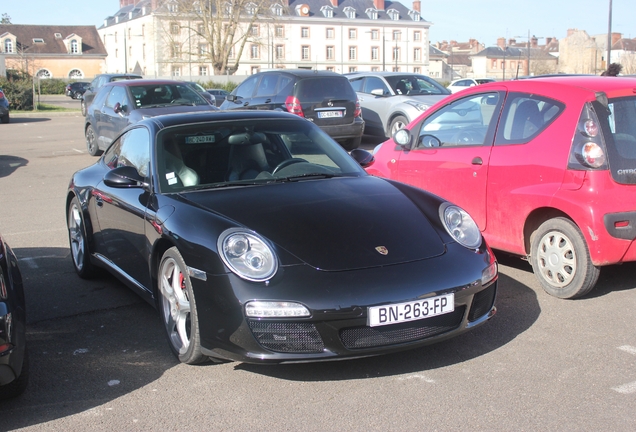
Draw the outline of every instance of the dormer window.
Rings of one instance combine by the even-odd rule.
[[[76,39],[72,39],[70,43],[70,50],[71,54],[79,54],[79,45],[77,40]]]
[[[168,3],[167,7],[169,12],[173,13],[177,13],[178,11],[178,6],[176,2],[172,1]]]
[[[255,3],[248,3],[246,7],[247,14],[253,16],[257,14],[258,8]]]
[[[283,8],[280,4],[276,4],[271,7],[271,11],[274,16],[282,16],[283,12]]]
[[[387,13],[391,20],[395,20],[396,21],[400,19],[400,15],[398,11],[394,9],[389,9],[387,12]]]
[[[228,2],[224,5],[225,14],[229,16],[230,15],[232,14],[232,3]]]
[[[344,12],[348,19],[355,19],[356,17],[356,12],[355,8],[349,6],[349,7],[344,8]]]
[[[42,44],[44,43],[44,39],[42,38],[33,38],[32,40],[34,44]]]
[[[376,20],[378,19],[378,13],[377,9],[373,8],[367,8],[365,12],[369,19]]]
[[[4,53],[14,53],[14,47],[13,40],[8,38],[4,40]]]
[[[322,6],[320,10],[323,14],[324,17],[329,18],[333,18],[333,7],[329,6]]]
[[[412,10],[408,12],[408,13],[412,20],[418,22],[421,20],[421,16],[419,12],[417,11]]]
[[[62,34],[60,33],[54,33],[54,37],[57,39],[61,39],[62,38]]]

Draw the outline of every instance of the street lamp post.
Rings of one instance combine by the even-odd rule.
[[[610,63],[611,47],[612,37],[611,33],[612,19],[612,0],[609,0],[609,12],[608,25],[607,46],[607,53],[606,66],[605,71],[609,68]]]

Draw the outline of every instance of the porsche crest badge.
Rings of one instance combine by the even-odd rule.
[[[374,249],[379,253],[383,255],[387,255],[388,253],[388,249],[384,246],[378,246]]]

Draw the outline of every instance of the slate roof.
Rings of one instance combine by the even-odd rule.
[[[524,59],[528,57],[528,48],[526,47],[521,48],[515,47],[507,47],[504,56],[504,50],[498,46],[492,46],[486,48],[478,53],[470,56],[473,57],[501,58],[505,57],[516,57]],[[530,48],[532,59],[539,59],[543,58],[548,59],[554,59],[555,57],[549,54],[540,48]]]
[[[98,34],[95,26],[71,26],[49,25],[32,25],[0,24],[0,37],[6,33],[10,33],[16,36],[17,44],[19,50],[27,49],[29,54],[68,54],[68,50],[63,40],[74,33],[82,38],[82,55],[97,55],[106,56],[107,52]],[[42,43],[35,43],[32,39],[43,39]],[[57,33],[61,37],[55,37]]]

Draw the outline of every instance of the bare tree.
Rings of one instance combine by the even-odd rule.
[[[0,19],[0,24],[12,24],[11,21],[11,17],[6,13],[2,13],[2,15]]]
[[[215,75],[233,73],[237,70],[241,57],[248,43],[261,47],[267,44],[267,38],[263,38],[263,33],[267,33],[270,25],[280,16],[286,7],[274,0],[170,0],[165,3],[167,22],[164,22],[164,34],[170,48],[172,58],[178,57],[176,50],[196,57],[199,62],[205,61],[211,63]],[[185,32],[189,36],[184,38]]]

